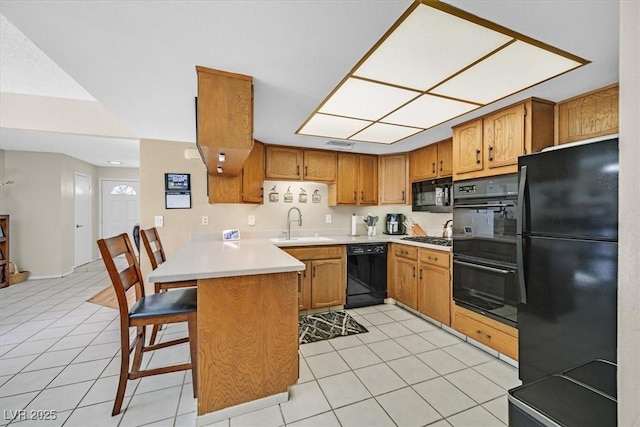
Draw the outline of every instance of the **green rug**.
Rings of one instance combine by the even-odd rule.
[[[299,317],[299,343],[304,344],[341,336],[345,336],[368,332],[366,328],[353,319],[350,315],[343,311],[335,311],[326,313],[303,315]]]

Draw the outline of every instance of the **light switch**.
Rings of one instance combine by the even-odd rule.
[[[330,214],[326,214],[325,221],[327,224],[331,224],[332,222],[332,215]]]
[[[155,216],[155,222],[154,220],[155,227],[163,227],[163,216]]]
[[[253,215],[249,215],[248,218],[248,225],[251,226],[255,226],[255,216]]]

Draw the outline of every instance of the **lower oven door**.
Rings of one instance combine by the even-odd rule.
[[[453,266],[453,297],[457,305],[467,308],[511,326],[517,326],[517,306],[519,299],[519,293],[517,267],[474,260],[468,260],[454,257]]]

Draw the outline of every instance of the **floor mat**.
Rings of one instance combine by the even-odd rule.
[[[299,343],[302,344],[329,339],[336,337],[369,332],[366,328],[353,319],[350,315],[343,311],[335,311],[326,313],[303,315],[299,317]]]
[[[88,302],[100,305],[118,310],[118,303],[115,292],[111,284],[104,289],[86,301]],[[130,308],[135,301],[135,294],[133,286],[130,290],[131,292],[127,292],[127,297],[128,305]]]

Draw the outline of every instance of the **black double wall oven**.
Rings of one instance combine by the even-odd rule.
[[[517,306],[520,299],[516,253],[516,233],[518,182],[518,174],[454,182],[453,222],[454,226],[453,243],[453,297],[456,304],[511,326],[517,326]]]

